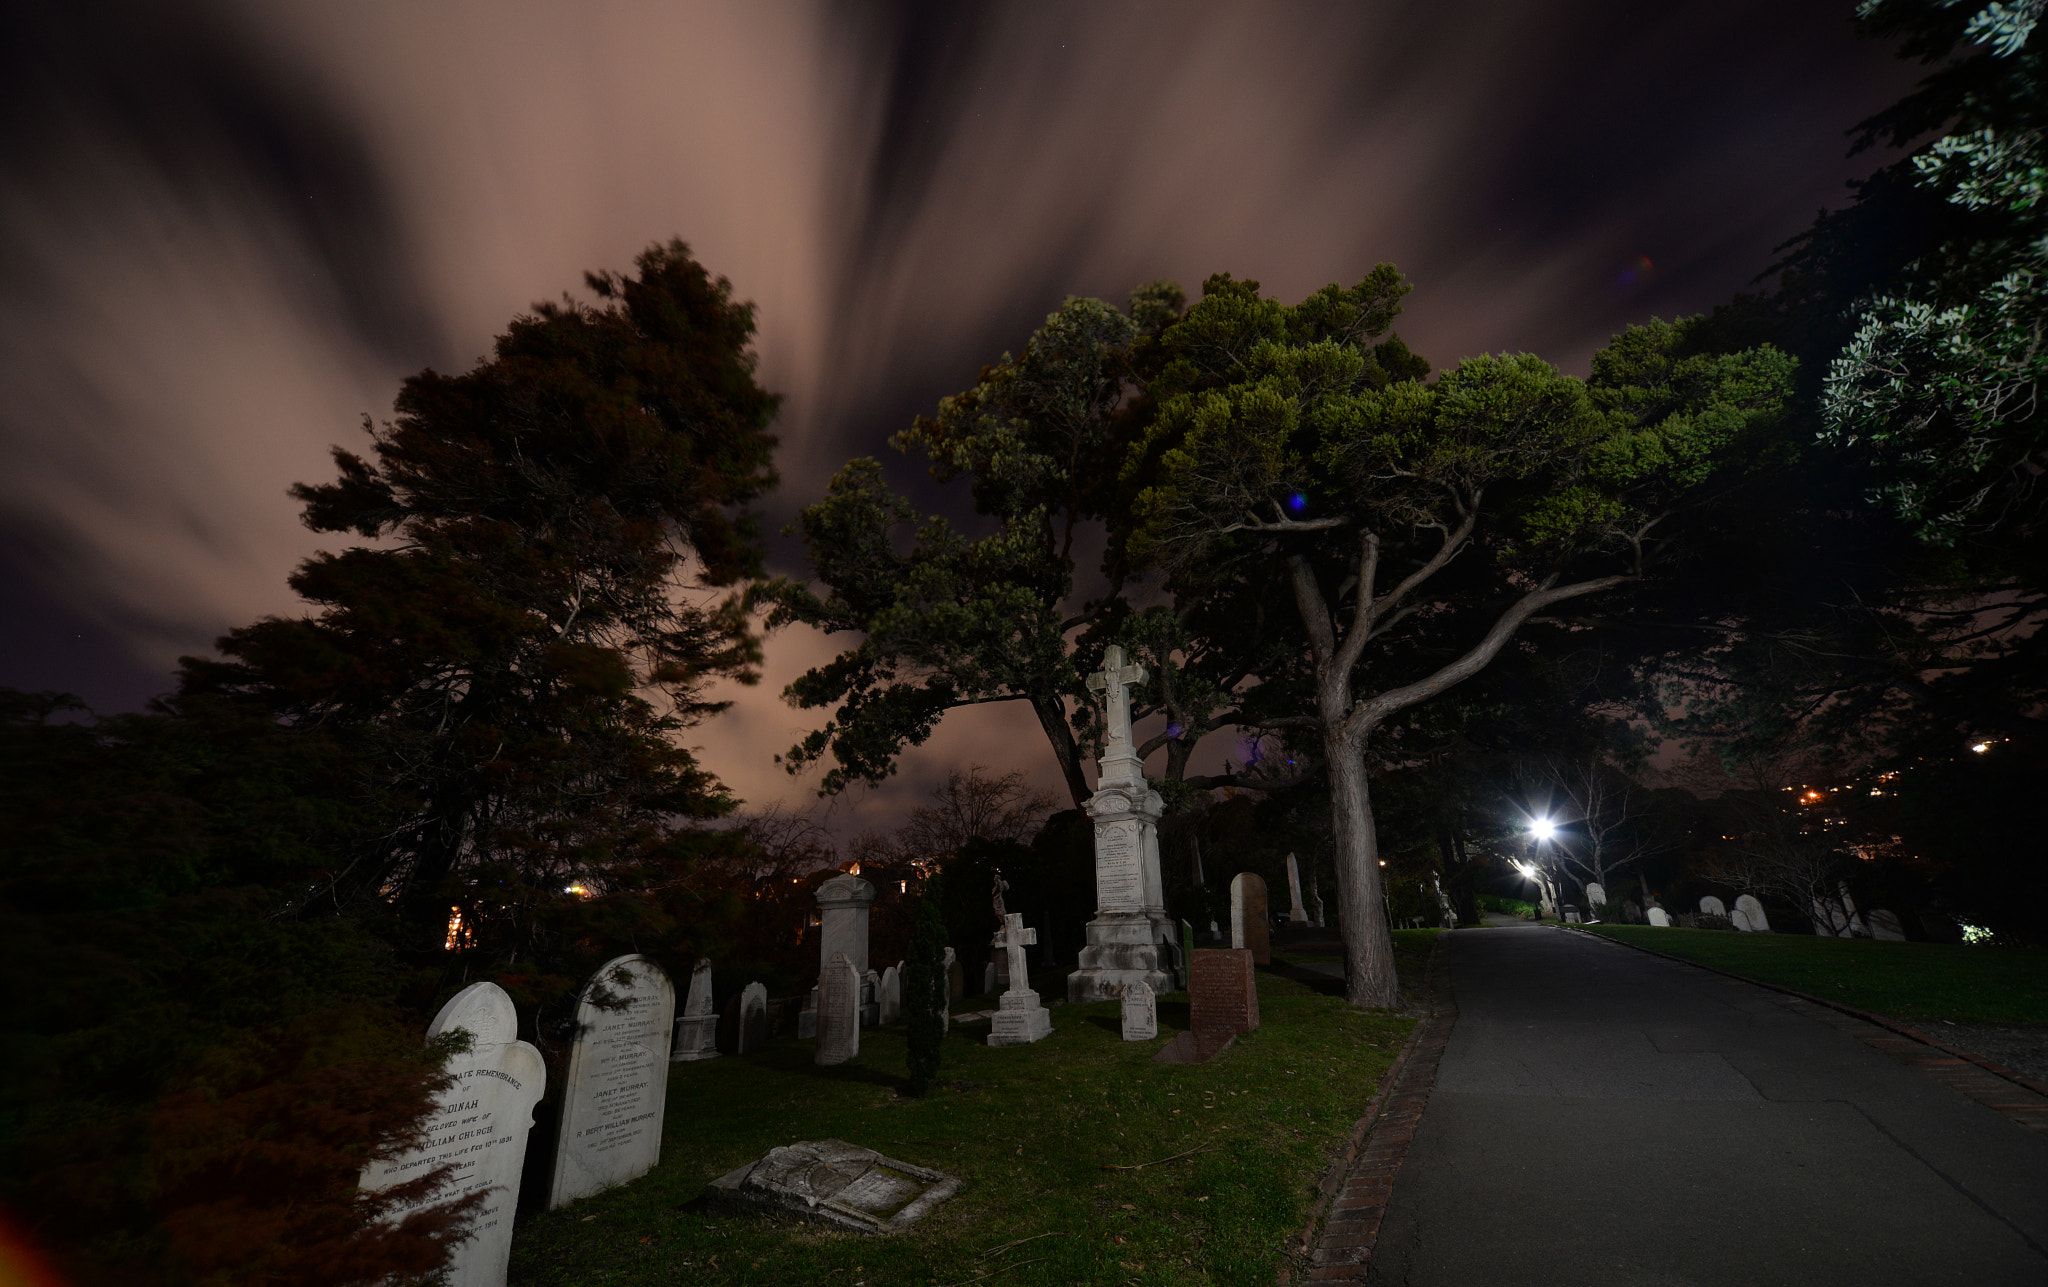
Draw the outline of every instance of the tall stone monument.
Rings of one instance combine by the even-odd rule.
[[[1306,924],[1310,919],[1303,900],[1302,886],[1296,856],[1290,852],[1286,858],[1286,868],[1290,889],[1291,902],[1289,920],[1291,924]]]
[[[836,955],[844,955],[856,971],[858,997],[856,1007],[858,1020],[872,1027],[878,1016],[875,993],[878,977],[871,979],[868,959],[870,910],[877,896],[873,884],[852,874],[842,874],[822,883],[814,894],[820,908],[820,976]]]
[[[561,1120],[549,1204],[550,1210],[635,1179],[654,1167],[660,1156],[675,994],[667,974],[642,956],[630,955],[612,959],[592,975],[579,997],[576,1019],[578,1028],[565,1069]]]
[[[840,952],[823,969],[818,990],[817,1040],[814,1062],[819,1065],[841,1064],[858,1055],[859,1047],[861,979],[850,960]]]
[[[455,1248],[446,1281],[453,1287],[503,1287],[507,1279],[513,1223],[533,1109],[545,1089],[545,1065],[537,1048],[517,1038],[516,1014],[509,996],[495,984],[481,981],[464,989],[444,1005],[426,1031],[429,1040],[459,1028],[472,1034],[471,1050],[450,1058],[444,1069],[455,1081],[437,1100],[426,1148],[369,1164],[358,1181],[362,1189],[374,1192],[408,1182],[446,1165],[456,1168],[446,1185],[427,1200],[438,1201],[485,1191],[491,1194],[476,1218],[473,1236]]]
[[[709,958],[698,960],[693,971],[682,1013],[676,1020],[676,1031],[670,1058],[674,1063],[715,1058],[719,1055],[716,1045],[716,1028],[718,1017],[713,1010],[712,970]]]
[[[1270,936],[1266,885],[1256,873],[1244,872],[1233,878],[1231,885],[1231,933],[1233,950],[1249,950],[1256,965],[1270,964]]]
[[[1001,995],[986,1042],[990,1047],[1032,1043],[1051,1035],[1050,1013],[1041,1005],[1039,994],[1030,988],[1024,948],[1037,942],[1036,930],[1024,927],[1021,913],[1005,913],[1002,939],[1009,963],[1010,986]]]
[[[1121,648],[1113,645],[1106,650],[1104,670],[1089,678],[1090,689],[1105,694],[1105,744],[1098,762],[1097,788],[1085,808],[1095,825],[1096,917],[1087,924],[1077,970],[1067,978],[1070,1003],[1116,999],[1127,982],[1144,982],[1156,995],[1174,990],[1174,977],[1163,965],[1175,930],[1165,908],[1157,834],[1164,801],[1147,783],[1132,741],[1129,688],[1147,677],[1142,665],[1126,664]]]

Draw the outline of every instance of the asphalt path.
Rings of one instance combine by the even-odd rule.
[[[1579,934],[1531,926],[1455,931],[1448,945],[1458,1016],[1407,1158],[1396,1176],[1366,1281],[1432,1287],[1514,1284],[1651,1287],[1694,1285],[2048,1284],[2048,1140],[1845,1034],[1787,1009],[1765,990]]]

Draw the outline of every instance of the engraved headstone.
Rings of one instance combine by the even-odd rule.
[[[869,968],[868,956],[870,911],[876,897],[875,886],[856,875],[842,874],[824,882],[814,894],[820,908],[820,970],[837,955],[843,955],[853,964],[857,977],[864,976]]]
[[[1039,994],[1029,988],[1024,948],[1037,942],[1036,930],[1023,926],[1021,913],[1006,913],[1003,939],[1013,984],[1001,994],[987,1042],[990,1047],[1033,1043],[1051,1035],[1050,1013],[1040,1004]]]
[[[819,986],[817,1012],[817,1044],[814,1058],[817,1065],[833,1065],[845,1062],[858,1054],[859,1046],[860,977],[851,961],[843,954],[838,954],[825,966]]]
[[[920,1167],[835,1139],[800,1142],[773,1149],[765,1157],[711,1181],[705,1195],[716,1206],[731,1209],[754,1209],[798,1219],[827,1223],[869,1235],[902,1231],[958,1190],[960,1180],[942,1172]]]
[[[1672,923],[1670,916],[1666,910],[1660,907],[1652,906],[1647,910],[1648,924],[1657,927],[1670,927]]]
[[[1148,986],[1140,980],[1123,985],[1121,1003],[1122,1036],[1125,1041],[1151,1040],[1158,1035],[1156,998]]]
[[[869,969],[862,979],[861,1006],[861,1021],[863,1026],[872,1027],[881,1023],[881,980],[879,972]]]
[[[879,1022],[884,1025],[893,1024],[901,1020],[902,1000],[901,967],[893,965],[882,972],[879,991]]]
[[[1888,910],[1878,909],[1869,913],[1868,922],[1873,937],[1878,940],[1903,942],[1907,940],[1901,919],[1897,914]]]
[[[1741,894],[1736,900],[1732,915],[1737,929],[1752,932],[1771,932],[1768,920],[1760,901],[1750,894]]]
[[[562,1110],[549,1209],[628,1182],[652,1169],[660,1155],[675,994],[666,973],[643,957],[629,954],[606,963],[588,980],[577,1002],[577,1028],[564,1075]]]
[[[675,1062],[703,1060],[717,1057],[716,1038],[717,1015],[713,1013],[712,967],[709,959],[701,959],[695,964],[682,1013],[676,1018],[676,1028],[671,1060]]]
[[[740,1054],[752,1053],[765,1045],[768,1031],[767,990],[759,981],[748,984],[739,997],[740,1008],[736,1052]]]
[[[1254,873],[1244,872],[1233,878],[1231,886],[1231,941],[1233,949],[1250,951],[1255,964],[1270,964],[1270,937],[1266,889],[1263,879]]]
[[[1702,896],[1699,902],[1699,910],[1702,914],[1723,917],[1727,917],[1727,909],[1722,900],[1712,895]]]
[[[471,1033],[471,1050],[451,1057],[443,1069],[455,1082],[438,1097],[425,1148],[369,1164],[360,1177],[360,1188],[373,1192],[417,1179],[445,1165],[456,1170],[430,1203],[489,1190],[492,1194],[476,1217],[473,1236],[455,1248],[446,1280],[450,1287],[503,1287],[507,1278],[513,1224],[533,1109],[545,1089],[545,1066],[537,1048],[517,1038],[517,1016],[509,996],[493,982],[471,984],[446,1003],[426,1030],[428,1040],[459,1028]]]
[[[1291,904],[1289,915],[1290,923],[1305,924],[1310,920],[1304,904],[1300,876],[1296,856],[1290,852],[1286,858],[1286,869],[1289,883]]]

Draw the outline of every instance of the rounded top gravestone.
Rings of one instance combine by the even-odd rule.
[[[675,1008],[675,991],[666,973],[645,957],[629,955],[613,959],[595,971],[580,994],[576,1017],[578,1027],[566,1069],[550,1209],[630,1181],[649,1171],[659,1160]]]

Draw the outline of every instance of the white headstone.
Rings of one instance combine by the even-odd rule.
[[[837,954],[826,966],[821,976],[818,995],[816,1064],[831,1065],[845,1062],[858,1054],[859,1046],[860,975],[845,954]]]
[[[751,1053],[765,1045],[767,1033],[767,989],[760,982],[750,982],[741,993],[735,1050],[739,1054]]]
[[[1672,923],[1668,912],[1663,908],[1653,906],[1646,911],[1649,924],[1656,927],[1670,927]]]
[[[1589,911],[1594,914],[1600,914],[1609,900],[1603,885],[1597,882],[1589,882],[1586,887],[1586,895]]]
[[[881,1023],[881,978],[878,972],[871,969],[865,973],[862,982],[861,1007],[861,1021],[863,1026],[872,1027]]]
[[[1903,942],[1907,941],[1902,922],[1898,915],[1888,910],[1878,909],[1869,913],[1868,922],[1873,937],[1878,940]]]
[[[844,955],[854,966],[857,976],[864,976],[869,969],[868,954],[870,910],[876,896],[875,886],[855,875],[843,874],[823,882],[814,894],[820,908],[820,970],[836,955]]]
[[[630,955],[613,959],[593,974],[578,998],[577,1026],[564,1076],[562,1110],[549,1205],[550,1209],[628,1182],[649,1171],[660,1158],[675,992],[665,972],[642,956]]]
[[[358,1181],[363,1189],[374,1192],[417,1179],[445,1165],[456,1168],[448,1183],[427,1200],[437,1202],[486,1190],[493,1192],[473,1223],[474,1236],[455,1248],[446,1282],[453,1287],[503,1287],[507,1277],[514,1218],[533,1109],[545,1089],[545,1066],[536,1047],[517,1038],[517,1019],[510,997],[494,983],[471,984],[445,1004],[427,1029],[428,1040],[461,1027],[472,1035],[472,1049],[452,1057],[444,1067],[455,1083],[438,1097],[425,1148],[389,1159],[372,1161]]]
[[[1010,967],[1011,986],[1002,993],[987,1042],[990,1047],[1032,1043],[1051,1035],[1050,1013],[1040,1004],[1039,994],[1029,988],[1024,948],[1037,942],[1036,930],[1023,926],[1021,913],[1006,913],[1003,937]]]
[[[1699,902],[1699,911],[1703,914],[1724,917],[1728,915],[1727,909],[1722,900],[1715,896],[1708,895],[1702,897]]]
[[[1122,1035],[1125,1041],[1151,1040],[1158,1035],[1156,1004],[1156,998],[1149,987],[1140,980],[1123,985],[1121,1001]]]
[[[698,960],[693,971],[682,1013],[677,1018],[673,1047],[670,1057],[675,1063],[716,1058],[719,1054],[716,1045],[717,1016],[713,1011],[712,966],[708,958]]]
[[[1307,923],[1309,919],[1304,903],[1301,883],[1296,856],[1290,852],[1286,858],[1286,869],[1289,883],[1291,904],[1289,915],[1290,923],[1299,924]]]
[[[1810,903],[1815,934],[1821,936],[1851,936],[1850,922],[1847,911],[1832,900],[1812,899]]]
[[[1761,903],[1752,895],[1745,893],[1737,897],[1731,916],[1738,930],[1750,932],[1770,932],[1770,926]]]
[[[884,1025],[893,1024],[901,1019],[902,1003],[901,966],[892,965],[882,972],[879,990],[879,1022]]]

